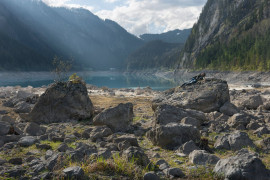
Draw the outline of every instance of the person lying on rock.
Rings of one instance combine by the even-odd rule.
[[[204,79],[206,75],[204,72],[202,73],[199,74],[199,75],[192,77],[192,79],[190,81],[183,84],[180,86],[182,87],[193,84],[197,83],[199,81],[204,80]]]

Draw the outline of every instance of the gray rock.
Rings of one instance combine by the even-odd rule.
[[[245,128],[250,122],[250,117],[246,116],[248,115],[238,113],[236,114],[235,114],[228,120],[227,124],[232,127],[235,128],[240,125],[243,125]]]
[[[159,165],[159,169],[162,171],[171,167],[166,163],[164,163]]]
[[[250,98],[240,103],[240,107],[241,106],[248,109],[252,109],[256,110],[260,105],[263,105],[263,101],[260,95],[255,95],[250,97],[248,97]]]
[[[269,134],[270,132],[270,130],[267,128],[265,127],[261,127],[259,128],[252,133],[259,135]]]
[[[11,158],[8,162],[15,165],[21,165],[22,163],[22,158]]]
[[[1,137],[0,135],[0,139],[5,143],[14,142],[20,141],[18,140],[22,137],[19,135],[12,135],[14,134],[10,135],[3,136]]]
[[[41,126],[36,123],[32,122],[29,123],[28,122],[24,129],[24,132],[31,136],[37,136],[44,135],[45,131],[46,133],[46,128],[39,127]]]
[[[24,101],[22,101],[18,103],[13,107],[15,107],[14,111],[17,113],[29,113],[31,111],[31,107],[30,104],[29,104]]]
[[[95,140],[99,139],[110,136],[113,133],[111,129],[105,126],[99,126],[97,127],[96,127],[92,130],[90,134],[90,139],[93,141],[97,141]]]
[[[181,120],[181,122],[182,124],[191,125],[197,128],[199,128],[201,126],[201,122],[198,120],[194,118],[188,117],[184,118]]]
[[[200,150],[200,148],[196,146],[196,145],[192,140],[190,141],[189,141],[183,144],[177,151],[178,152],[183,153],[187,155],[189,155],[192,151],[196,150]]]
[[[82,168],[78,166],[73,166],[75,167],[69,167],[63,170],[63,172],[65,175],[67,179],[73,179],[73,178],[77,180],[83,179],[84,175],[84,172]]]
[[[5,116],[2,116],[1,121],[6,122],[12,125],[15,124],[15,119],[14,119],[11,117],[7,115],[3,115]]]
[[[0,148],[4,145],[4,141],[0,139]]]
[[[0,157],[0,166],[1,166],[7,162],[5,159],[1,159]]]
[[[159,176],[158,176],[153,172],[148,172],[144,174],[143,180],[160,180]]]
[[[224,114],[229,116],[233,116],[235,114],[239,113],[239,109],[233,104],[229,102],[227,102],[220,108],[220,112]]]
[[[23,147],[27,147],[32,145],[36,143],[37,142],[39,141],[34,137],[32,136],[24,136],[26,137],[22,137],[18,142],[19,145]]]
[[[5,170],[5,174],[9,175],[7,176],[10,177],[19,177],[23,176],[26,172],[26,170],[19,166],[15,166],[15,167],[6,171]]]
[[[93,124],[96,125],[106,125],[112,129],[112,131],[116,132],[119,131],[123,131],[121,132],[127,131],[133,119],[133,105],[134,104],[130,103],[123,104],[122,103],[117,106],[112,108],[106,109],[96,116],[93,120]]]
[[[203,112],[192,110],[185,110],[182,108],[177,107],[175,106],[164,104],[162,104],[155,109],[155,113],[154,115],[156,124],[165,125],[169,123],[180,123],[182,119],[186,117],[190,117],[198,120],[200,123],[206,120],[206,118]]]
[[[250,130],[256,130],[261,127],[257,122],[252,121],[252,122],[249,123],[246,128]]]
[[[220,160],[217,156],[210,154],[203,150],[195,150],[189,154],[189,159],[191,163],[198,165],[206,165],[211,164],[209,165],[214,165]]]
[[[262,148],[262,149],[266,150],[270,150],[270,137],[268,137],[264,138],[264,139],[259,141],[258,143]]]
[[[128,160],[128,161],[132,161],[133,160],[139,165],[144,166],[148,166],[150,162],[150,161],[147,156],[143,151],[141,148],[132,146],[133,147],[130,147],[123,152],[122,156]]]
[[[270,176],[270,174],[269,170],[267,170],[265,166],[262,162],[255,154],[251,153],[246,150],[242,149],[244,150],[239,151],[236,156],[230,157],[226,159],[221,159],[216,165],[214,169],[214,172],[221,175],[226,179],[231,180],[239,179],[252,180],[268,180]]]
[[[187,125],[175,123],[170,123],[164,126],[158,126],[147,132],[147,137],[151,140],[153,144],[159,146],[163,148],[172,149],[185,143],[191,140],[195,141],[193,142],[198,142],[200,139],[200,135],[199,130],[190,125]]]
[[[45,166],[42,162],[41,164],[37,164],[32,167],[33,171],[36,173],[37,173],[41,172],[45,170]]]
[[[10,130],[11,126],[9,123],[0,121],[0,136],[7,135]]]
[[[29,115],[24,117],[30,121],[35,122],[39,124],[44,123],[51,123],[64,122],[68,120],[78,120],[91,118],[93,114],[93,106],[91,101],[89,98],[88,93],[86,87],[83,83],[62,82],[58,82],[53,84],[46,90],[44,94],[41,95],[38,101],[33,108]]]
[[[60,156],[60,153],[58,153],[51,156],[51,157],[47,159],[46,164],[47,165],[45,165],[48,170],[52,171],[55,166],[57,162],[58,158],[60,158],[61,154]]]
[[[65,152],[71,148],[66,144],[64,143],[60,145],[57,149],[59,152]]]
[[[227,134],[218,138],[213,146],[217,149],[238,150],[239,150],[243,148],[248,146],[252,147],[256,146],[254,144],[247,134],[248,133],[242,132],[238,132],[238,131],[231,134]]]
[[[190,86],[186,86],[182,88],[178,87],[173,90],[169,92],[166,92],[161,95],[157,97],[153,100],[152,106],[154,110],[160,105],[165,104],[169,104],[175,106],[181,107],[185,109],[192,109],[208,113],[209,112],[218,111],[225,103],[230,101],[229,90],[227,82],[222,80],[214,79],[208,79],[203,82],[199,82]]]
[[[167,164],[168,166],[168,163],[163,159],[161,159],[157,161],[156,164],[156,165],[160,166],[162,164]]]
[[[98,152],[98,156],[103,158],[106,159],[110,159],[112,156],[111,150],[110,150],[106,148],[100,148]]]
[[[113,139],[113,143],[117,143],[118,145],[118,143],[126,141],[127,142],[132,146],[139,146],[138,143],[137,139],[134,135],[128,134],[126,135],[122,135],[117,137]]]
[[[50,145],[46,144],[36,144],[36,146],[38,149],[42,149],[47,150],[52,149],[52,147]]]
[[[173,177],[182,178],[186,175],[180,170],[182,169],[176,168],[167,168],[169,169],[165,169],[164,172],[165,173],[167,177]]]

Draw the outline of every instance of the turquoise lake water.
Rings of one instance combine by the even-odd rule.
[[[120,73],[110,72],[82,72],[77,74],[84,79],[87,84],[91,84],[96,86],[101,87],[105,86],[111,88],[136,88],[138,87],[143,88],[148,86],[155,90],[164,90],[169,89],[178,85],[171,80],[167,80],[153,76],[144,76],[124,75]],[[40,87],[44,85],[48,85],[53,82],[54,76],[52,73],[46,72],[6,72],[4,73],[0,73],[0,86],[16,86],[18,85],[24,87],[31,86],[36,87]]]

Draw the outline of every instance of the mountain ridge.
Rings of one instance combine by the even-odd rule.
[[[270,52],[269,54],[270,33],[268,29],[270,28],[270,2],[266,0],[246,0],[242,1],[224,0],[216,1],[212,0],[208,0],[203,10],[197,23],[193,27],[190,35],[185,45],[181,54],[178,69],[186,68],[197,69],[237,70],[270,70]]]

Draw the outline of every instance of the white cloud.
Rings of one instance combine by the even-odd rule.
[[[105,2],[110,3],[114,3],[119,1],[121,0],[105,0]]]
[[[138,35],[145,33],[159,33],[167,31],[176,29],[180,29],[191,28],[196,21],[199,15],[206,0],[127,0],[125,5],[120,6],[116,7],[112,10],[102,10],[95,13],[102,18],[112,19],[117,22],[122,26],[132,33]]]
[[[69,2],[72,0],[42,0],[42,1],[51,6],[56,7],[60,7],[75,8],[82,8],[90,10],[88,11],[93,11],[94,9],[94,7],[92,6],[78,4],[72,3]]]
[[[82,7],[89,10],[94,12],[95,14],[104,19],[109,19],[114,20],[130,32],[136,35],[147,33],[160,33],[176,29],[182,29],[191,28],[198,18],[201,12],[203,6],[207,0],[99,0],[99,2],[92,2],[87,0],[84,4],[82,0],[79,1],[75,0],[42,0],[52,6],[78,7]]]

